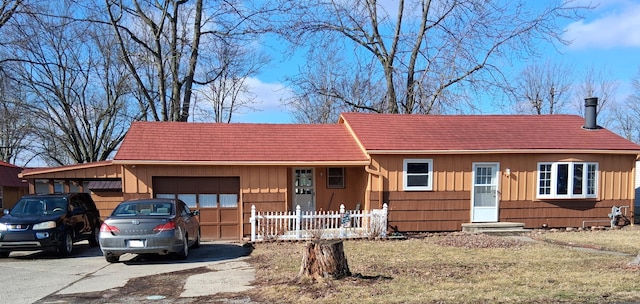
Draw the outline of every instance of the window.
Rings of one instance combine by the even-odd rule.
[[[204,208],[217,208],[217,194],[199,194],[199,207]]]
[[[433,159],[405,159],[403,163],[403,185],[405,191],[428,191],[432,190],[433,170]]]
[[[327,168],[327,188],[343,188],[345,187],[345,183],[344,168]]]
[[[188,207],[192,208],[196,208],[197,206],[196,198],[197,198],[196,194],[178,194],[177,197],[185,203]]]
[[[222,208],[226,208],[237,207],[238,205],[238,195],[236,194],[220,194],[220,207]]]
[[[558,162],[556,163],[538,163],[538,198],[595,198],[597,194],[597,177],[598,163],[568,162]]]

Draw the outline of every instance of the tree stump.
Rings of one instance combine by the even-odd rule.
[[[328,278],[340,279],[347,276],[351,276],[346,257],[345,258],[343,247],[343,240],[337,240],[330,241],[324,240],[316,240],[307,243],[303,254],[302,263],[297,277],[298,281],[309,279],[317,281],[321,281]]]

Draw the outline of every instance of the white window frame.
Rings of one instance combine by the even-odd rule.
[[[536,172],[537,176],[536,193],[538,199],[576,199],[597,198],[598,192],[598,186],[599,164],[596,162],[537,162]],[[540,168],[542,165],[551,166],[550,176],[551,190],[549,194],[541,194],[541,173]],[[568,165],[567,180],[567,194],[558,194],[558,165]],[[582,194],[576,194],[573,193],[575,179],[574,176],[574,171],[575,165],[582,165],[583,167],[581,180],[582,186]],[[593,167],[593,175],[590,179],[589,168]],[[591,187],[593,189],[593,193],[588,193]]]
[[[433,191],[433,159],[403,159],[403,191]],[[408,165],[414,163],[419,163],[424,164],[424,163],[428,164],[428,172],[424,173],[408,173]],[[408,176],[427,176],[427,185],[421,186],[408,186]]]

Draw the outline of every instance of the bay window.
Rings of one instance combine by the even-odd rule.
[[[538,163],[538,181],[537,198],[595,198],[597,194],[597,176],[598,164],[585,162],[546,162],[542,163]]]

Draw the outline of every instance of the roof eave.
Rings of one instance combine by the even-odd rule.
[[[172,160],[168,161],[160,160],[116,160],[112,163],[123,165],[209,165],[224,166],[222,165],[231,166],[268,166],[266,165],[275,166],[364,166],[369,164],[370,160],[359,160],[337,161],[184,161]]]
[[[640,154],[640,150],[607,150],[585,149],[497,149],[493,150],[367,150],[367,154],[382,154],[389,155],[412,154],[422,154],[426,155],[431,154],[557,154],[555,153],[564,154],[570,153],[593,154],[619,154],[638,155]]]
[[[83,169],[101,167],[109,166],[115,163],[110,160],[107,161],[103,161],[81,164],[72,165],[66,166],[54,167],[31,169],[25,169],[18,175],[21,179],[32,175],[36,175],[50,173],[69,171]]]

